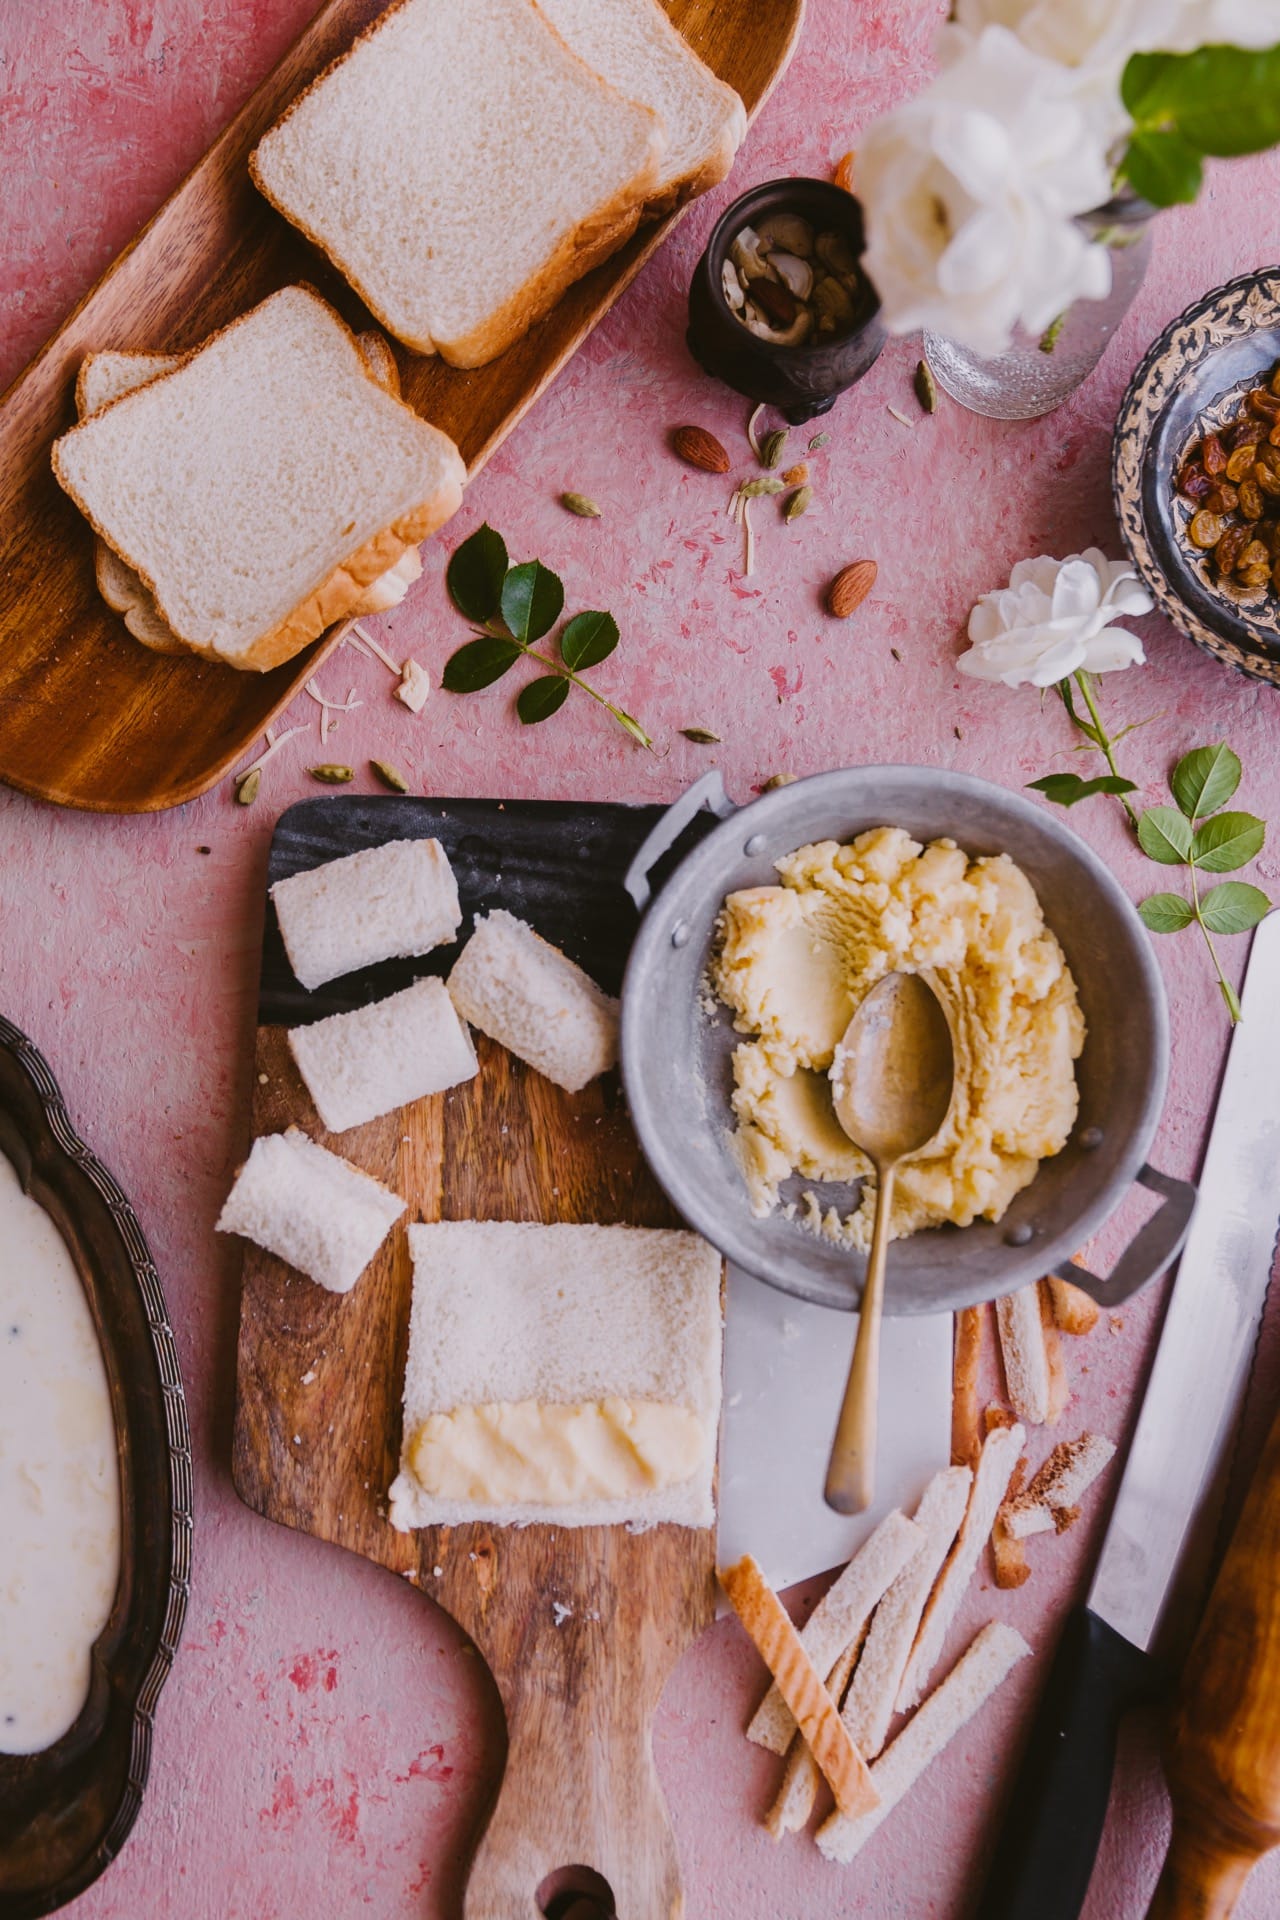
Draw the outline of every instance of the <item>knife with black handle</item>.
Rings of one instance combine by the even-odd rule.
[[[1185,1541],[1226,1458],[1253,1353],[1272,1266],[1277,1222],[1276,1142],[1280,1117],[1280,914],[1271,914],[1255,933],[1244,994],[1244,1018],[1233,1037],[1200,1182],[1198,1206],[1182,1254],[1152,1372],[1086,1605],[1069,1617],[1018,1770],[977,1912],[983,1920],[1078,1920],[1105,1821],[1119,1722],[1130,1708],[1159,1694],[1162,1676],[1151,1653]]]

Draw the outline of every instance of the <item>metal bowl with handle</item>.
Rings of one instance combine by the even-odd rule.
[[[1029,878],[1075,977],[1088,1035],[1077,1070],[1081,1102],[1077,1122],[1065,1150],[1045,1161],[999,1222],[927,1229],[895,1245],[886,1313],[932,1314],[1002,1296],[1050,1272],[1061,1272],[1108,1308],[1129,1297],[1170,1263],[1186,1237],[1196,1189],[1149,1166],[1146,1157],[1163,1106],[1168,1070],[1168,1015],[1163,985],[1149,940],[1132,906],[1108,870],[1064,824],[1022,797],[974,777],[907,765],[837,770],[793,783],[738,809],[727,797],[718,771],[704,776],[669,809],[638,853],[625,883],[643,917],[628,963],[622,998],[621,1069],[633,1123],[657,1179],[686,1220],[743,1270],[801,1299],[851,1311],[858,1306],[866,1258],[817,1237],[780,1213],[753,1218],[740,1171],[730,1152],[733,1031],[729,1011],[709,1012],[705,973],[723,900],[736,889],[776,883],[775,860],[814,840],[848,840],[873,826],[900,826],[921,842],[950,837],[971,856],[1007,853]],[[1105,1278],[1072,1264],[1071,1257],[1102,1225],[1136,1180],[1162,1200]],[[704,808],[720,819],[653,894],[651,872]],[[819,1197],[847,1211],[857,1190],[821,1185]]]

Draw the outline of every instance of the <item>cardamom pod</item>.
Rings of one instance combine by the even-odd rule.
[[[602,510],[594,500],[578,492],[563,492],[560,497],[561,505],[571,513],[579,517],[590,518],[601,517]]]
[[[784,482],[779,478],[767,475],[763,475],[742,483],[738,490],[739,495],[747,499],[770,495],[775,495],[784,491]]]
[[[410,790],[407,780],[393,764],[373,758],[370,762],[371,771],[391,790],[406,795]]]
[[[311,766],[308,770],[313,778],[325,784],[338,785],[346,784],[352,781],[354,777],[353,769],[345,765],[333,763],[325,763]]]
[[[830,433],[824,431],[817,434],[808,442],[808,451],[817,451],[826,446],[830,441],[831,437]]]
[[[771,776],[761,787],[761,793],[769,793],[796,782],[797,778],[794,774],[783,772]]]
[[[254,767],[237,782],[235,790],[235,799],[238,804],[245,807],[252,805],[258,796],[261,780],[261,769]]]
[[[763,467],[770,469],[777,466],[785,447],[788,436],[788,429],[780,428],[767,433],[761,441],[760,461]]]
[[[798,488],[786,501],[783,511],[784,520],[789,523],[804,514],[813,500],[813,489],[811,485],[805,484]]]
[[[913,379],[914,392],[924,412],[931,414],[936,411],[938,402],[937,388],[930,368],[925,360],[921,359],[918,363]]]
[[[709,744],[720,743],[722,737],[708,729],[698,726],[681,728],[682,736],[695,743],[702,744]]]

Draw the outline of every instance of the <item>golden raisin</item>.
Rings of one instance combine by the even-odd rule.
[[[1261,518],[1263,510],[1263,497],[1258,485],[1252,478],[1241,482],[1239,490],[1239,510],[1248,521],[1256,521]]]
[[[1219,515],[1202,508],[1192,518],[1188,527],[1188,536],[1193,544],[1204,551],[1216,546],[1226,530],[1222,519]]]
[[[1237,562],[1237,570],[1242,573],[1261,567],[1264,571],[1269,571],[1271,558],[1268,548],[1259,540],[1250,537]]]
[[[1257,417],[1273,422],[1280,418],[1280,396],[1263,387],[1249,391],[1245,402],[1246,408]]]
[[[1234,484],[1250,476],[1256,457],[1253,444],[1245,444],[1237,447],[1230,455],[1225,471],[1226,479]]]
[[[1235,571],[1246,547],[1250,544],[1251,536],[1247,528],[1238,524],[1229,526],[1222,534],[1214,549],[1214,560],[1219,572],[1224,575],[1229,575]]]
[[[1211,513],[1226,514],[1234,511],[1239,503],[1239,496],[1235,487],[1221,481],[1206,497],[1205,506]]]

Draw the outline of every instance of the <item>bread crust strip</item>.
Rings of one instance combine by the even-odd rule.
[[[1087,1431],[1073,1441],[1061,1443],[1054,1448],[1023,1494],[1008,1503],[1001,1517],[1004,1528],[1012,1539],[1023,1540],[1041,1532],[1064,1532],[1078,1517],[1080,1499],[1116,1453],[1115,1444],[1104,1436]]]
[[[892,1512],[874,1529],[814,1610],[799,1637],[807,1657],[820,1675],[828,1675],[849,1645],[859,1638],[879,1600],[924,1542],[919,1529],[899,1511]],[[795,1729],[795,1719],[777,1686],[770,1689],[747,1727],[747,1738],[781,1755],[785,1754]]]
[[[819,1828],[816,1838],[819,1849],[830,1860],[843,1863],[851,1861],[953,1736],[975,1715],[1013,1669],[1031,1650],[1020,1634],[1004,1623],[992,1622],[982,1629],[946,1680],[934,1691],[871,1769],[871,1779],[880,1796],[877,1808],[853,1820],[835,1813]]]
[[[1025,1431],[1020,1424],[991,1432],[984,1443],[961,1529],[954,1548],[927,1602],[920,1628],[905,1671],[896,1704],[897,1712],[909,1711],[921,1699],[929,1677],[941,1653],[947,1633],[991,1531],[1025,1441]]]
[[[802,1830],[806,1826],[814,1806],[821,1774],[810,1748],[797,1731],[788,1752],[787,1761],[779,1791],[763,1822],[776,1842],[787,1832]],[[865,1640],[865,1628],[843,1653],[828,1677],[827,1689],[838,1706],[850,1680]]]
[[[1010,1402],[1019,1419],[1030,1425],[1044,1425],[1050,1416],[1050,1377],[1038,1283],[1032,1283],[996,1302],[997,1324],[1006,1385]]]
[[[923,1536],[922,1544],[879,1603],[841,1716],[855,1743],[870,1761],[883,1749],[904,1674],[927,1601],[963,1521],[973,1485],[973,1473],[964,1465],[941,1470],[927,1485],[916,1510],[915,1521]]]
[[[1099,1317],[1100,1309],[1092,1297],[1073,1284],[1052,1274],[1045,1282],[1049,1293],[1056,1325],[1063,1333],[1074,1336],[1083,1336],[1091,1332]]]
[[[956,1316],[954,1357],[951,1444],[952,1465],[975,1467],[981,1448],[981,1434],[979,1424],[978,1389],[986,1310],[982,1305],[962,1309]]]
[[[773,1674],[781,1694],[833,1792],[838,1810],[852,1818],[873,1810],[880,1801],[865,1760],[853,1744],[831,1696],[801,1643],[800,1635],[754,1559],[749,1554],[720,1573],[721,1584],[745,1628]]]

